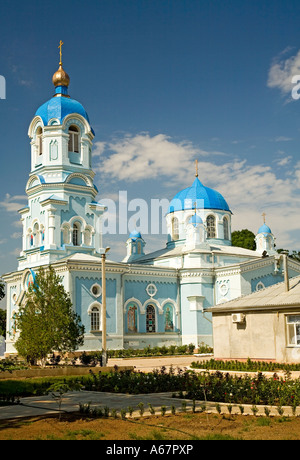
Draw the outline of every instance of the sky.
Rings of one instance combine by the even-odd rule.
[[[0,0],[0,74],[6,81],[5,99],[0,99],[0,222],[0,274],[16,270],[21,247],[21,224],[18,210],[27,204],[25,187],[30,169],[30,141],[28,137],[28,127],[38,107],[53,96],[52,74],[58,69],[59,56],[58,43],[63,40],[63,66],[70,76],[69,94],[85,106],[94,130],[93,166],[99,201],[114,200],[118,210],[122,200],[127,199],[129,220],[142,230],[146,253],[165,246],[166,238],[163,228],[155,235],[150,227],[153,200],[171,200],[176,193],[192,184],[195,172],[194,163],[198,160],[200,182],[219,191],[226,199],[232,212],[232,231],[247,228],[256,233],[263,221],[262,212],[276,239],[276,247],[300,251],[300,222],[299,215],[300,193],[300,88],[297,83],[300,78],[300,2],[292,0],[98,0],[53,2]],[[104,237],[104,246],[110,246],[110,259],[122,260],[126,253],[127,229],[122,229],[117,219],[117,232]],[[149,204],[149,222],[140,222],[135,207],[139,200]]]

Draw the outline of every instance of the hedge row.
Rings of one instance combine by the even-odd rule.
[[[232,370],[241,371],[248,372],[246,371],[263,372],[274,372],[282,370],[286,372],[296,371],[300,371],[300,364],[292,364],[272,362],[258,361],[252,361],[249,357],[246,362],[243,362],[235,360],[226,361],[218,360],[211,359],[206,361],[196,361],[191,363],[191,367],[195,369],[218,370]]]

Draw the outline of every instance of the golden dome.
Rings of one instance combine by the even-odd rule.
[[[52,78],[53,83],[55,87],[60,86],[64,86],[68,87],[68,86],[70,82],[70,78],[68,74],[66,73],[62,67],[61,63],[59,67],[59,68],[54,74]]]

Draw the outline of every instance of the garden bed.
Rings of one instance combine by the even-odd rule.
[[[15,379],[33,378],[44,377],[54,377],[75,376],[79,376],[88,374],[92,371],[93,372],[97,372],[101,370],[101,372],[111,372],[113,368],[108,366],[107,367],[93,366],[82,366],[78,365],[76,366],[68,366],[46,367],[45,368],[37,367],[26,369],[17,370],[0,372],[0,380]],[[133,366],[118,366],[118,369],[123,371],[128,370],[133,370]]]

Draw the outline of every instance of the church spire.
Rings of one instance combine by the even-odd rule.
[[[196,158],[195,163],[195,177],[198,178],[198,161]]]
[[[52,81],[56,89],[56,94],[68,95],[67,94],[67,89],[69,85],[70,81],[70,79],[69,75],[65,71],[62,66],[62,45],[64,44],[61,39],[58,48],[60,49],[59,54],[60,55],[59,68],[54,74],[52,78]],[[65,88],[63,89],[63,91],[61,87]],[[59,90],[56,88],[60,88]]]

